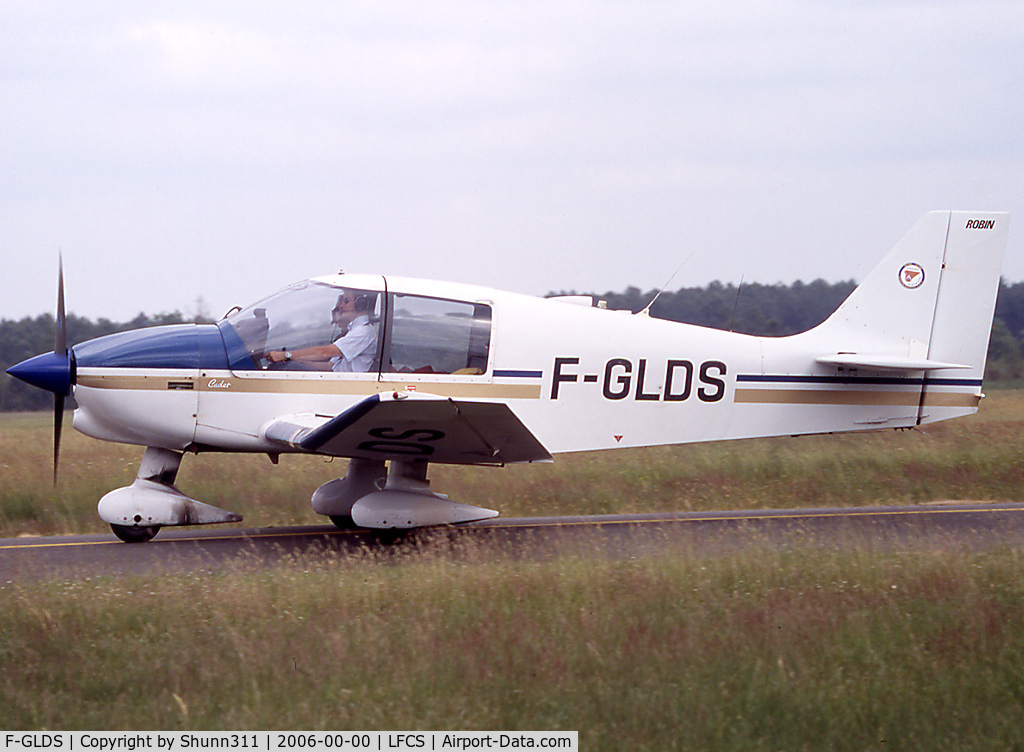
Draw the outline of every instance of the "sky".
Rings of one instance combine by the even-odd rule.
[[[0,318],[15,319],[55,310],[58,253],[63,255],[68,310],[82,316],[126,321],[140,312],[219,315],[301,279],[343,270],[451,280],[529,293],[661,289],[722,283],[861,280],[923,213],[936,208],[1014,212],[1004,270],[1007,281],[1024,281],[1024,5],[1019,0],[770,2],[433,0],[142,3],[0,0]]]

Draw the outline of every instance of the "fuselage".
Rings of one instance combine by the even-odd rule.
[[[280,453],[283,447],[264,436],[267,425],[287,415],[335,416],[376,392],[419,392],[453,399],[505,403],[551,453],[750,437],[908,426],[922,422],[922,400],[930,400],[926,420],[974,411],[980,395],[980,379],[952,379],[931,385],[924,399],[921,373],[862,376],[815,362],[814,332],[784,338],[760,338],[666,321],[554,299],[543,299],[480,287],[377,276],[341,275],[303,282],[212,325],[181,325],[113,335],[76,346],[75,428],[96,438],[172,449]],[[344,290],[356,290],[372,299],[371,319],[378,332],[377,352],[369,372],[338,372],[329,367],[277,369],[261,355],[331,342],[342,333],[331,324],[330,306]]]

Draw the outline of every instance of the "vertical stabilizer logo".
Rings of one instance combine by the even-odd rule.
[[[907,263],[899,270],[899,279],[901,284],[908,289],[915,289],[919,287],[923,284],[925,277],[924,269],[919,264],[913,263]]]

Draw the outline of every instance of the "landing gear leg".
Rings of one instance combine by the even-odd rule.
[[[173,485],[182,457],[180,452],[148,446],[133,485],[109,492],[100,501],[98,507],[99,516],[112,527],[114,534],[123,541],[131,543],[145,542],[153,538],[162,526],[194,525],[241,521],[241,516],[189,498]]]
[[[359,498],[383,488],[387,473],[384,461],[354,458],[349,461],[347,472],[344,477],[329,482],[319,487],[314,493],[311,500],[314,511],[330,518],[333,524],[342,529],[351,529],[357,527],[351,517],[352,506]]]
[[[384,460],[351,459],[346,476],[323,485],[313,494],[312,503],[315,512],[329,517],[336,526],[345,529],[353,527],[392,531],[489,519],[498,515],[496,511],[450,501],[446,495],[432,492],[427,477],[428,463],[394,460],[386,467]]]
[[[415,528],[455,524],[492,518],[498,515],[497,511],[450,501],[446,495],[432,492],[427,477],[428,463],[392,460],[389,466],[384,488],[359,498],[352,507],[351,514],[356,524],[362,527],[379,530]]]
[[[172,488],[182,459],[182,453],[153,447],[147,447],[138,471],[136,481],[147,481]],[[142,514],[136,513],[130,517],[122,512],[120,516],[125,524],[108,520],[112,531],[117,538],[126,543],[143,543],[153,539],[160,529],[161,525],[146,525]]]

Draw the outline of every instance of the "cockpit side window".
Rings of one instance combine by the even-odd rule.
[[[392,293],[390,297],[390,335],[385,344],[384,372],[468,375],[480,375],[486,372],[490,344],[491,308],[485,304]]]

